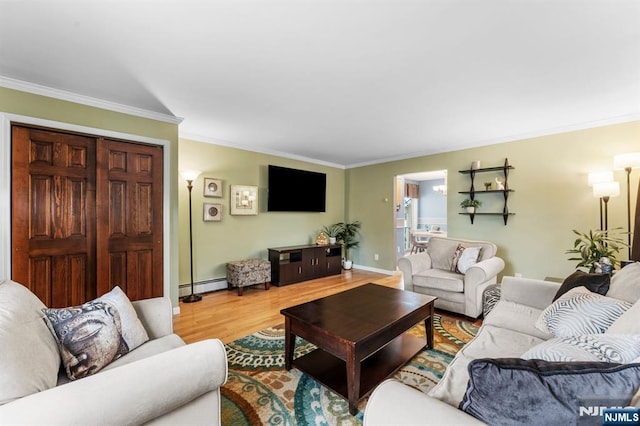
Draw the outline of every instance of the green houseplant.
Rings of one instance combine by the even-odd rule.
[[[598,230],[590,230],[584,233],[574,229],[573,232],[579,237],[574,241],[573,248],[564,252],[567,254],[573,254],[578,255],[567,259],[573,261],[579,261],[576,268],[587,268],[590,273],[595,272],[596,264],[604,257],[609,259],[614,268],[620,264],[617,258],[618,252],[623,248],[628,246],[620,236],[627,234],[619,231],[623,228],[617,228],[608,231]]]
[[[338,236],[339,236],[342,229],[342,227],[340,223],[334,223],[336,224],[327,225],[322,227],[322,231],[326,234],[329,239],[330,244],[335,244]]]
[[[338,241],[342,243],[345,251],[344,268],[347,269],[351,269],[352,265],[352,261],[349,257],[349,251],[351,248],[355,248],[359,246],[359,232],[362,224],[358,221],[350,223],[341,222],[338,224],[340,227],[340,231],[337,237]]]
[[[480,206],[481,206],[481,204],[480,200],[467,198],[461,202],[460,207],[465,208],[466,208],[468,213],[474,213],[476,208]]]

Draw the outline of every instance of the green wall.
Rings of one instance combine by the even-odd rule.
[[[179,147],[179,169],[201,170],[202,174],[194,181],[192,193],[194,282],[199,282],[226,277],[226,262],[250,258],[267,258],[267,248],[313,243],[322,226],[344,220],[345,207],[345,171],[341,169],[223,146],[189,140],[180,138]],[[267,168],[268,164],[327,173],[327,211],[323,213],[266,212]],[[180,284],[190,283],[189,256],[189,226],[188,193],[186,182],[180,179],[179,192],[180,241],[179,246]],[[254,216],[230,216],[230,185],[258,186],[259,214]],[[224,180],[222,198],[203,197],[203,181],[204,177]],[[223,208],[222,220],[218,222],[203,222],[203,206],[204,202],[222,204]],[[292,197],[296,197],[296,191],[303,190],[292,186]]]
[[[170,282],[170,296],[174,306],[178,305],[178,235],[177,194],[178,125],[130,115],[48,97],[0,87],[0,112],[8,113],[88,127],[164,140],[169,141],[170,159],[170,196],[169,217],[164,219],[170,221],[170,257],[166,261],[165,267],[169,268]]]
[[[599,228],[599,206],[587,184],[587,172],[613,169],[613,155],[640,150],[640,121],[631,122],[487,146],[362,167],[347,170],[347,219],[363,221],[361,249],[355,250],[353,256],[355,264],[394,271],[396,259],[394,239],[394,176],[419,171],[448,170],[448,234],[453,237],[493,241],[499,246],[499,255],[505,259],[506,265],[503,275],[521,274],[526,277],[537,278],[566,276],[574,270],[575,263],[567,260],[566,250],[572,246],[574,238],[573,229],[586,230]],[[459,170],[468,169],[472,161],[481,159],[482,167],[501,166],[506,157],[515,168],[509,176],[509,187],[515,190],[509,200],[509,211],[516,213],[505,226],[501,216],[476,217],[472,226],[468,216],[459,215],[459,203],[467,196],[457,193],[469,189],[469,176],[460,174]],[[626,228],[626,172],[617,170],[614,177],[621,184],[621,195],[609,201],[609,229],[620,226]],[[640,174],[640,170],[635,170],[631,175],[632,211],[633,215]],[[482,200],[486,201],[481,209],[491,210],[491,198],[500,195],[486,194]],[[478,174],[475,186],[482,188],[483,176]],[[374,261],[374,253],[380,254],[379,261]],[[625,252],[620,258],[627,259]]]

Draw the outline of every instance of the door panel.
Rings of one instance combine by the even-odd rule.
[[[94,227],[87,219],[95,216],[95,140],[88,137],[13,126],[12,134],[12,278],[26,286],[50,307],[62,307],[81,303],[95,296]]]
[[[118,284],[132,300],[163,295],[163,270],[162,266],[163,246],[162,177],[163,165],[162,148],[110,140],[100,140],[98,144],[97,191],[107,195],[97,199],[98,294],[103,294]]]

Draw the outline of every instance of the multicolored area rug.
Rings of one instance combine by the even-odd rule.
[[[289,371],[284,370],[284,325],[267,329],[237,340],[226,345],[229,369],[228,381],[222,388],[222,424],[230,426],[255,425],[361,425],[366,399],[359,404],[359,413],[355,416],[350,415],[346,401],[295,368]],[[458,350],[476,334],[478,327],[467,321],[436,314],[434,318],[434,331],[435,349],[422,351],[396,373],[395,378],[425,393],[439,381],[446,367]],[[297,337],[295,357],[301,356],[315,349],[313,345]],[[409,331],[413,334],[425,337],[424,324],[420,323]]]

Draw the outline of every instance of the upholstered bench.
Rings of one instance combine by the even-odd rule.
[[[271,265],[269,261],[260,259],[247,259],[249,260],[232,261],[227,263],[227,277],[228,289],[235,287],[238,289],[238,295],[242,297],[242,292],[244,287],[260,284],[264,284],[265,290],[269,290],[271,278]]]

